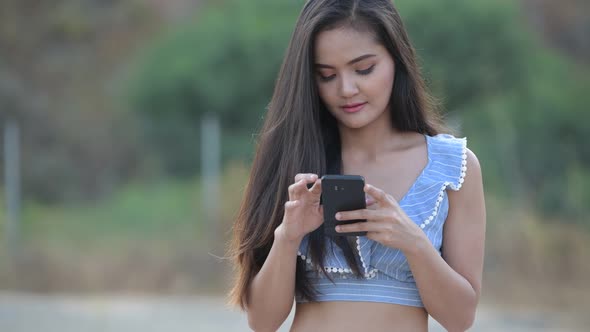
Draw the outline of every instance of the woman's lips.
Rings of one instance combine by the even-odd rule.
[[[347,105],[343,106],[342,108],[345,112],[350,113],[354,113],[359,111],[366,105],[366,101],[365,103],[359,103]]]

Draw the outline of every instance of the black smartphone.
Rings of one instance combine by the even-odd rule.
[[[324,233],[329,236],[364,236],[368,232],[359,232],[339,233],[335,231],[335,226],[338,225],[360,222],[366,222],[366,219],[358,220],[346,220],[342,221],[336,220],[335,216],[336,212],[357,210],[366,208],[365,192],[364,191],[365,181],[363,177],[359,175],[325,175],[321,177],[322,189],[322,194],[321,196],[324,214]]]

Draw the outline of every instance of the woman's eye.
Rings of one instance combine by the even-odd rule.
[[[320,73],[318,73],[318,76],[321,81],[326,82],[332,80],[335,76],[334,74],[329,76],[325,76]]]
[[[357,70],[357,73],[361,75],[366,75],[370,74],[373,70],[375,66],[376,65],[372,65],[366,69],[361,70]]]

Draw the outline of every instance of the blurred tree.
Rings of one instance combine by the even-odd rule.
[[[549,215],[564,215],[579,220],[590,210],[583,202],[588,196],[587,184],[590,178],[590,163],[584,139],[588,129],[588,113],[582,111],[590,100],[586,92],[588,67],[571,64],[545,48],[525,20],[519,3],[506,0],[484,1],[449,0],[445,1],[397,0],[397,5],[423,62],[427,78],[436,95],[441,97],[447,118],[464,134],[470,138],[470,145],[478,154],[485,170],[486,188],[520,204],[529,204]],[[271,94],[276,73],[296,16],[303,4],[290,1],[248,1],[231,0],[211,4],[199,13],[197,19],[177,28],[159,41],[146,55],[131,88],[132,104],[144,120],[145,131],[172,175],[191,175],[198,169],[199,147],[199,119],[205,112],[215,112],[221,116],[224,129],[224,159],[250,156],[252,140],[245,140],[257,125]]]
[[[590,31],[590,2],[586,0],[563,0],[559,1],[545,0],[522,0],[526,7],[526,11],[536,30],[544,36],[546,43],[558,49],[572,58],[590,65],[590,38],[588,38]]]
[[[129,54],[149,29],[145,19],[150,18],[149,9],[135,1],[83,1],[63,0],[47,2],[34,1],[5,0],[0,2],[0,122],[8,115],[17,117],[21,125],[23,170],[22,169],[24,197],[48,203],[97,197],[109,192],[120,182],[136,173],[139,157],[139,143],[134,134],[134,120],[129,115],[119,111],[120,107],[115,104],[110,85],[115,79],[113,73],[121,67],[125,54]],[[153,17],[150,22],[158,23]]]
[[[417,51],[424,64],[425,75],[436,95],[440,97],[449,122],[456,125],[461,133],[469,136],[470,144],[482,161],[500,162],[486,169],[485,173],[492,191],[508,193],[514,193],[513,197],[520,197],[524,192],[519,161],[514,143],[516,129],[512,127],[511,118],[516,115],[508,99],[525,94],[528,82],[527,61],[527,51],[530,47],[530,42],[520,22],[516,5],[507,1],[473,1],[453,0],[438,2],[422,1],[397,1],[398,6]]]
[[[464,134],[469,136],[472,148],[477,151],[485,171],[487,189],[512,199],[517,199],[517,204],[530,204],[544,214],[552,216],[565,215],[582,221],[589,211],[590,207],[580,202],[589,197],[590,172],[589,150],[584,142],[590,125],[589,113],[584,111],[590,101],[585,87],[589,86],[588,68],[568,63],[541,45],[539,35],[535,35],[525,23],[519,4],[509,1],[478,1],[448,0],[443,2],[399,0],[397,4],[408,28],[413,41],[424,63],[428,77],[436,95],[441,96],[448,116],[452,119],[460,119]],[[573,188],[567,185],[573,177],[580,182]],[[580,194],[571,195],[572,190]]]
[[[224,135],[222,160],[250,157],[254,140],[248,139],[260,121],[271,95],[282,56],[302,3],[289,0],[269,0],[249,1],[229,0],[221,2],[213,1],[199,10],[197,17],[164,36],[146,53],[135,80],[131,85],[131,99],[133,107],[142,115],[146,135],[152,143],[157,154],[161,156],[169,173],[181,176],[193,175],[199,168],[199,142],[200,119],[203,114],[210,112],[220,115]]]

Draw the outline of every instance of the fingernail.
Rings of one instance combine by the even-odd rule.
[[[336,226],[335,229],[337,232],[340,232],[341,228],[340,226]]]
[[[335,218],[339,220],[341,218],[341,214],[339,213],[338,212],[335,216]]]

